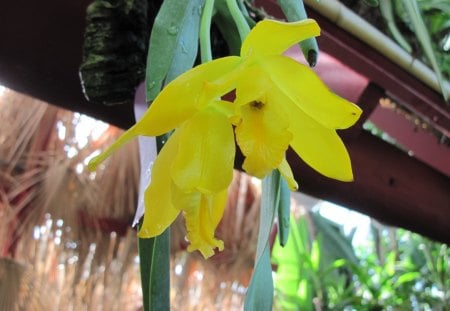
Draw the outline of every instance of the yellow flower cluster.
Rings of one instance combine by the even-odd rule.
[[[351,181],[353,177],[348,152],[335,130],[347,128],[355,123],[362,111],[355,105],[332,93],[311,69],[281,54],[294,44],[307,38],[319,35],[320,29],[315,21],[309,20],[293,23],[264,20],[255,26],[242,44],[240,56],[231,56],[217,59],[193,68],[168,84],[160,93],[142,119],[125,133],[105,152],[91,161],[90,167],[94,168],[112,152],[127,141],[139,135],[157,136],[175,129],[174,133],[162,149],[154,163],[151,182],[145,193],[145,212],[143,224],[139,233],[140,237],[153,237],[162,233],[174,220],[180,212],[184,212],[190,251],[199,250],[205,258],[214,254],[214,248],[223,249],[223,242],[215,238],[215,230],[222,216],[226,201],[227,188],[232,178],[235,153],[235,139],[245,158],[243,168],[250,174],[261,178],[277,168],[293,191],[298,187],[285,156],[289,145],[310,166],[325,176],[344,181]],[[237,94],[234,102],[222,100],[222,96],[234,90]]]

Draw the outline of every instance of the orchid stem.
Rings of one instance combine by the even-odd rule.
[[[237,3],[236,0],[226,0],[227,5],[230,13],[238,29],[242,43],[250,31],[250,28]]]
[[[211,26],[212,15],[214,6],[214,0],[206,0],[203,10],[200,25],[200,34],[199,38],[200,42],[201,60],[202,64],[212,60],[211,36],[210,30]]]

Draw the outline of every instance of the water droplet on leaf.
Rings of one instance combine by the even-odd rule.
[[[167,30],[167,32],[171,35],[177,35],[179,30],[179,28],[177,26],[174,25],[170,26]]]

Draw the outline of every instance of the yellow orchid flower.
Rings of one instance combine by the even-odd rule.
[[[285,23],[266,20],[257,24],[243,43],[241,50],[241,56],[245,64],[236,81],[236,114],[233,118],[233,122],[236,126],[236,136],[237,142],[245,157],[243,168],[252,175],[263,177],[277,167],[285,177],[291,188],[296,188],[296,182],[290,176],[290,169],[284,159],[285,153],[289,145],[310,166],[325,176],[344,181],[349,181],[353,179],[350,160],[346,149],[336,132],[336,129],[343,129],[355,124],[361,113],[360,108],[332,93],[327,88],[311,69],[282,54],[291,45],[306,38],[318,35],[320,30],[315,21],[310,20],[294,23]]]
[[[116,142],[101,154],[90,161],[89,167],[92,171],[107,157],[123,144],[139,135],[157,136],[176,128],[174,133],[163,147],[152,168],[151,182],[145,193],[144,203],[145,209],[144,220],[138,235],[144,238],[150,238],[161,234],[175,219],[180,211],[184,212],[187,230],[187,237],[190,242],[189,251],[199,250],[205,258],[213,255],[215,248],[223,249],[223,242],[214,238],[214,232],[222,216],[226,201],[227,188],[232,181],[235,151],[233,127],[229,120],[233,112],[233,104],[227,101],[217,100],[221,87],[208,82],[207,77],[213,80],[225,75],[234,69],[240,60],[238,57],[226,57],[196,67],[174,80],[163,89],[139,122],[120,136]]]
[[[274,169],[278,169],[292,190],[297,188],[291,169],[285,158],[285,153],[289,146],[309,165],[326,176],[348,182],[353,178],[349,156],[336,130],[346,128],[354,124],[362,111],[355,105],[330,92],[311,69],[282,54],[287,48],[300,41],[319,34],[320,29],[315,21],[309,20],[293,23],[265,20],[258,23],[243,42],[240,55],[220,58],[196,67],[176,78],[163,89],[140,121],[126,132],[105,152],[91,161],[90,168],[94,167],[125,142],[139,135],[154,136],[176,129],[156,159],[152,172],[152,180],[145,194],[145,210],[144,221],[139,233],[140,237],[153,237],[163,232],[173,221],[180,212],[184,211],[190,244],[189,250],[200,250],[204,257],[212,256],[214,248],[223,249],[223,242],[214,238],[214,231],[221,218],[226,200],[226,190],[231,180],[235,151],[233,125],[237,143],[245,157],[243,167],[248,173],[261,178]],[[236,89],[236,101],[232,103],[220,100],[220,97]]]

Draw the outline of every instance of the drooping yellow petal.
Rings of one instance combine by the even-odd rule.
[[[199,112],[181,128],[179,149],[171,169],[171,174],[174,181],[181,190],[186,191],[192,191],[197,190],[206,193],[217,192],[227,188],[232,181],[235,149],[233,130],[227,116],[215,108],[212,105]]]
[[[149,108],[138,122],[124,133],[108,148],[101,154],[90,161],[88,165],[89,170],[95,170],[98,165],[123,145],[132,139],[140,135],[147,136],[157,136],[168,132],[177,127],[183,122],[194,115],[196,112],[213,99],[221,96],[224,92],[229,91],[233,88],[233,84],[222,76],[229,76],[229,72],[233,72],[240,62],[240,58],[235,56],[231,56],[218,59],[195,67],[176,78],[165,87],[157,97]],[[223,85],[216,85],[214,81],[220,79]]]
[[[315,73],[308,67],[297,62],[290,58],[282,56],[273,56],[260,63],[270,75],[277,88],[285,94],[305,113],[324,126],[333,129],[345,129],[352,125],[357,121],[361,114],[361,109],[354,104],[346,100],[331,92]]]
[[[241,48],[241,57],[254,56],[259,56],[280,55],[290,47],[295,44],[303,40],[320,34],[320,29],[317,23],[311,19],[307,19],[302,21],[290,23],[272,20],[264,20],[256,24],[244,41]]]
[[[241,106],[241,122],[237,125],[235,130],[237,143],[245,157],[243,168],[250,174],[260,178],[264,177],[272,170],[278,167],[284,157],[286,151],[292,138],[291,134],[287,129],[289,125],[287,118],[281,117],[275,106],[270,103],[259,101],[262,99],[255,99],[257,100]]]
[[[227,189],[216,194],[207,195],[199,192],[183,193],[184,198],[181,202],[190,202],[186,205],[183,208],[187,231],[187,238],[191,244],[188,247],[188,251],[193,252],[191,251],[199,250],[205,258],[213,256],[215,247],[222,251],[224,246],[222,241],[215,238],[215,230],[223,214],[226,202],[227,194]]]
[[[196,240],[192,238],[192,232],[189,231],[189,225],[188,228],[188,238],[191,242],[188,247],[188,251],[194,251],[198,249],[202,254],[206,258],[213,255],[213,249],[218,248],[219,251],[223,251],[224,247],[223,241],[216,239],[214,236],[215,231],[218,224],[222,218],[226,202],[227,194],[227,190],[226,190],[214,195],[202,195],[201,204],[199,212],[200,220],[200,235],[201,239]],[[188,222],[186,218],[186,223]]]
[[[298,185],[295,179],[294,178],[292,170],[289,164],[286,159],[287,158],[283,158],[283,159],[279,166],[278,165],[278,169],[281,175],[283,176],[287,183],[289,187],[292,191],[294,191],[298,190]]]
[[[194,115],[200,109],[209,103],[213,99],[223,94],[216,93],[221,90],[209,90],[208,85],[235,68],[240,61],[240,57],[230,56],[217,59],[207,63],[202,64],[193,68],[175,79],[166,86],[156,98],[143,118],[137,131],[139,135],[155,136],[163,134],[178,126],[183,122]]]
[[[172,201],[172,193],[171,189],[172,181],[167,169],[172,163],[178,148],[179,134],[176,130],[164,146],[156,159],[152,168],[151,177],[151,182],[145,192],[144,201],[145,211],[143,224],[138,234],[140,238],[150,238],[161,234],[175,219],[180,211],[173,206]]]
[[[289,129],[294,136],[290,144],[294,150],[307,164],[320,173],[331,178],[343,181],[353,181],[353,176],[350,159],[345,146],[335,130],[325,127],[300,110],[297,105],[281,94],[276,98],[284,103],[292,113],[290,115],[291,119]]]

